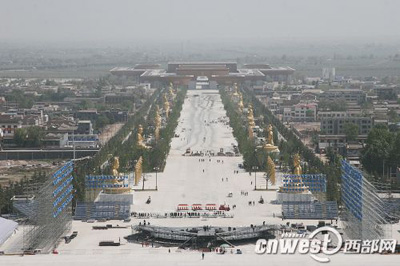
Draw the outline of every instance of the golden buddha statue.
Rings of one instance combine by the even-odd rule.
[[[278,147],[274,145],[273,136],[273,129],[272,124],[269,124],[266,129],[266,142],[264,146],[264,149],[268,152],[279,152],[279,151]]]
[[[142,167],[143,159],[141,155],[135,166],[135,174],[134,183],[136,186],[139,182],[141,178],[142,174]]]
[[[294,156],[294,170],[293,174],[296,175],[302,175],[302,168],[300,164],[300,157],[298,153],[297,152]]]
[[[251,141],[254,137],[253,127],[249,125],[248,128],[248,136],[250,140],[251,138]]]
[[[169,96],[172,98],[174,95],[174,91],[173,84],[174,83],[170,82],[169,89]]]
[[[143,136],[143,128],[141,124],[140,123],[138,127],[137,140],[137,146],[141,148],[147,148],[145,149],[149,148],[145,145],[145,142]]]
[[[234,83],[234,91],[233,95],[234,97],[238,97],[239,96],[237,83]]]
[[[255,126],[254,117],[252,106],[253,105],[249,105],[248,110],[248,115],[247,117],[249,126],[252,127],[254,127]]]
[[[129,187],[124,187],[123,177],[120,177],[119,168],[120,164],[119,163],[119,157],[114,157],[113,160],[111,168],[111,174],[113,175],[113,179],[111,179],[111,184],[114,186],[107,188],[106,187],[103,191],[107,194],[120,194],[131,191]]]
[[[243,102],[243,97],[241,93],[239,95],[239,101],[238,105],[240,112],[243,112],[244,105]]]
[[[170,109],[170,105],[168,100],[166,96],[166,95],[165,93],[163,98],[164,104],[164,109],[166,117],[167,118],[168,118]]]
[[[156,105],[155,123],[155,138],[158,142],[160,135],[161,121],[161,117],[159,111],[159,107],[160,106]]]
[[[119,167],[119,157],[114,157],[112,165],[111,174],[116,177],[119,176],[119,171],[118,173]]]
[[[293,157],[294,167],[293,176],[290,176],[286,187],[280,187],[279,191],[281,192],[294,194],[303,193],[309,193],[309,187],[304,184],[301,177],[302,173],[302,169],[300,163],[300,156],[297,152]]]

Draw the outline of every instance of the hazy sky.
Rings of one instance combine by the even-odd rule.
[[[333,38],[361,37],[379,41],[385,38],[400,38],[400,1],[396,0],[237,0],[88,0],[0,0],[0,41],[67,42],[105,41],[109,42],[161,40],[194,40],[243,39],[264,40],[280,38],[300,38],[307,37],[335,39]]]

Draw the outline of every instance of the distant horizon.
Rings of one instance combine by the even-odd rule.
[[[89,44],[118,46],[122,43],[145,45],[156,43],[169,43],[192,42],[210,43],[235,42],[238,46],[242,43],[272,43],[289,41],[298,42],[337,42],[358,41],[375,43],[400,42],[400,35],[395,25],[400,25],[400,17],[398,13],[400,2],[395,0],[324,0],[284,0],[280,1],[264,0],[250,0],[246,1],[232,0],[204,0],[200,1],[180,0],[148,0],[144,1],[118,0],[113,1],[101,0],[74,0],[62,1],[40,0],[21,0],[17,1],[3,1],[0,11],[0,43],[52,45],[68,44],[77,45]]]
[[[283,45],[287,46],[296,45],[357,45],[361,44],[382,45],[400,45],[400,35],[398,36],[346,36],[336,37],[330,36],[308,37],[302,36],[253,38],[227,37],[216,39],[199,38],[163,39],[157,39],[157,37],[126,40],[71,40],[67,41],[59,40],[44,41],[38,40],[10,39],[4,39],[0,37],[0,45],[16,45],[32,47],[37,46],[41,46],[74,47],[83,47],[87,46],[104,48],[105,47],[118,48],[125,47],[129,47],[133,45],[141,45],[158,46],[161,44],[180,44],[184,43],[203,44],[215,44],[223,46],[242,46],[257,45],[270,46]],[[293,43],[288,43],[289,41]]]

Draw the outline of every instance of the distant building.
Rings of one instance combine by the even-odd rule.
[[[97,109],[88,109],[86,110],[79,110],[76,114],[76,118],[78,118],[80,120],[89,120],[93,121],[97,119],[98,115]]]
[[[374,124],[373,118],[368,117],[329,117],[321,119],[321,134],[326,135],[345,135],[345,125],[348,123],[352,123],[358,125],[359,131],[359,135],[368,135]]]
[[[124,102],[125,101],[129,101],[134,102],[135,98],[135,97],[133,94],[129,93],[120,93],[116,94],[109,94],[105,95],[104,100],[106,104],[120,104]]]
[[[20,116],[4,115],[0,115],[0,126],[3,132],[3,136],[13,138],[15,130],[18,128],[22,128],[22,126],[23,122],[21,117]]]
[[[344,100],[347,102],[355,102],[357,103],[364,102],[366,98],[366,93],[360,89],[332,89],[325,91],[319,95],[319,100],[332,101],[340,100]]]
[[[99,140],[99,136],[96,134],[75,134],[73,135],[69,134],[68,137],[68,141],[67,145],[71,147],[76,146],[74,147],[81,148],[98,148],[100,144]]]
[[[42,139],[42,143],[44,147],[49,148],[64,148],[67,144],[68,138],[68,134],[66,133],[59,133],[57,134],[53,133],[49,133]]]
[[[290,107],[286,107],[284,108],[283,119],[285,121],[316,121],[317,105],[316,103],[300,103]]]
[[[295,70],[289,67],[284,67],[274,68],[264,64],[256,64],[244,65],[244,69],[239,69],[236,62],[169,62],[167,69],[157,68],[148,68],[144,69],[132,68],[114,68],[110,71],[113,75],[126,76],[133,76],[138,78],[140,82],[151,83],[153,87],[158,87],[170,83],[180,86],[188,86],[197,80],[198,76],[207,77],[210,83],[215,82],[224,85],[231,85],[234,83],[240,83],[250,85],[260,85],[265,81],[272,81],[289,82]]]
[[[41,126],[43,125],[41,117],[36,115],[28,115],[6,114],[1,114],[0,117],[0,126],[3,132],[3,136],[6,138],[13,138],[16,129],[25,127],[36,126]]]
[[[338,118],[349,117],[353,117],[362,116],[362,111],[360,110],[349,110],[347,111],[318,111],[317,117],[319,121],[320,120],[328,118]]]
[[[89,120],[80,120],[82,121],[78,121],[78,126],[75,132],[75,133],[80,134],[89,134],[89,135],[93,134],[93,129],[92,122]]]

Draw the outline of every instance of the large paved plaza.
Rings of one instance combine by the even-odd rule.
[[[177,204],[226,204],[230,206],[236,205],[235,209],[228,211],[234,218],[151,218],[146,220],[153,225],[168,226],[248,226],[252,224],[276,224],[287,223],[279,218],[281,206],[270,203],[277,197],[275,190],[279,185],[279,181],[282,174],[278,172],[278,184],[268,191],[254,190],[255,176],[239,168],[244,159],[240,156],[182,156],[189,147],[191,151],[206,153],[210,151],[216,153],[222,148],[225,152],[233,152],[233,145],[237,145],[232,133],[220,96],[216,90],[206,90],[202,91],[188,91],[176,131],[176,136],[173,140],[164,171],[157,175],[158,191],[153,190],[156,185],[156,173],[147,174],[145,184],[146,191],[132,191],[134,200],[132,212],[163,213],[176,211]],[[123,238],[132,232],[131,225],[135,225],[144,220],[132,218],[131,222],[115,221],[105,222],[122,228],[105,230],[92,230],[92,225],[105,225],[105,223],[89,223],[73,220],[71,231],[78,231],[78,237],[68,244],[60,243],[57,255],[45,255],[18,257],[0,257],[0,265],[105,265],[126,265],[136,263],[146,265],[240,265],[266,265],[296,264],[301,265],[320,265],[307,255],[255,255],[253,243],[238,247],[243,251],[243,255],[206,253],[204,262],[199,252],[182,250],[171,248],[170,253],[167,247],[143,247],[139,244],[129,243]],[[395,264],[396,256],[371,255],[367,257],[339,254],[332,257],[332,265],[352,265],[356,262],[365,263],[367,258],[369,263],[383,263],[387,265]],[[105,240],[121,241],[122,245],[118,247],[99,247],[98,243]],[[260,189],[265,187],[264,173],[257,173],[257,185]],[[265,204],[257,203],[261,195],[265,199]],[[144,203],[150,195],[152,199],[151,204]],[[307,224],[315,224],[315,221],[303,221]],[[255,205],[249,206],[249,201],[254,201]],[[136,189],[143,187],[141,182]],[[248,192],[247,197],[241,194]],[[232,197],[227,196],[232,192]]]

